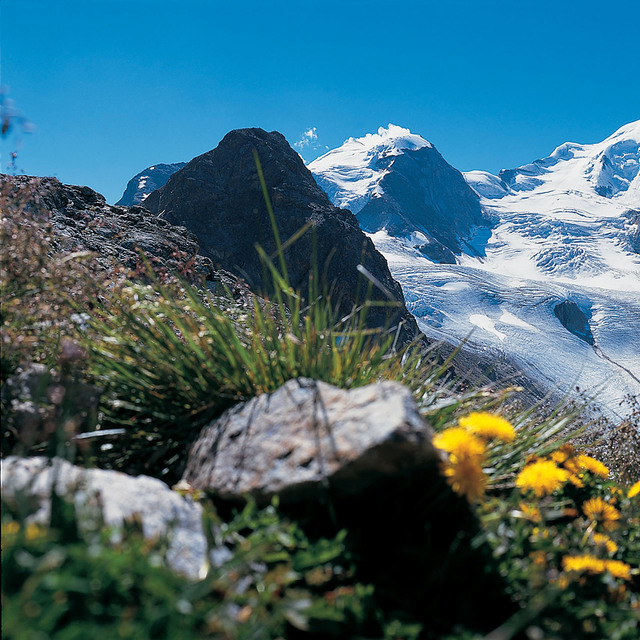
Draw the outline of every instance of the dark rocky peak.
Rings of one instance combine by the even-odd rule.
[[[391,276],[386,261],[360,229],[352,212],[335,207],[319,187],[299,156],[280,133],[251,128],[231,131],[215,149],[197,157],[171,176],[164,187],[150,194],[145,201],[145,206],[172,224],[183,225],[197,235],[202,254],[212,259],[215,265],[244,277],[254,290],[260,292],[268,289],[264,267],[254,245],[260,244],[270,256],[274,254],[276,247],[254,158],[254,150],[258,153],[282,241],[287,240],[310,221],[313,227],[286,250],[285,255],[290,281],[295,288],[305,290],[314,259],[333,291],[333,299],[349,310],[356,300],[363,301],[369,283],[356,268],[361,264],[389,291],[400,307],[390,315],[388,310],[372,309],[369,320],[377,326],[403,319],[413,336],[417,331],[414,319],[406,310],[401,289]],[[372,297],[386,301],[385,295],[374,286]]]
[[[140,172],[129,181],[121,199],[116,203],[117,205],[128,206],[140,205],[150,193],[165,185],[172,174],[184,167],[186,162],[168,164],[160,163],[147,168]]]

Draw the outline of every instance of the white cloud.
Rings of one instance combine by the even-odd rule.
[[[311,146],[315,148],[318,139],[316,127],[311,127],[303,133],[298,141],[294,143],[294,147],[301,151],[303,149],[306,147]]]

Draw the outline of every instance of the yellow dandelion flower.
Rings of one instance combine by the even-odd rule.
[[[581,478],[581,473],[580,475],[576,475],[572,473],[569,477],[569,482],[578,488],[582,488],[584,487],[584,483]]]
[[[486,478],[482,469],[482,461],[485,451],[485,443],[469,431],[459,427],[453,427],[445,430],[434,437],[433,444],[449,454],[448,461],[443,470],[448,482],[456,493],[466,496],[471,502],[483,496],[486,484]]]
[[[25,534],[27,541],[32,541],[43,535],[44,535],[45,531],[39,524],[35,523],[29,523],[26,528]]]
[[[552,461],[546,460],[540,460],[528,465],[521,471],[516,480],[516,484],[522,491],[533,490],[536,496],[541,497],[552,493],[561,487],[569,478],[569,472],[556,466]]]
[[[579,455],[577,458],[579,465],[584,469],[598,476],[603,478],[607,478],[609,474],[609,469],[601,462],[596,459],[586,455]]]
[[[506,419],[486,412],[473,412],[467,416],[460,418],[459,423],[460,426],[481,437],[490,439],[495,438],[507,442],[513,441],[515,437],[515,429]]]
[[[481,467],[480,459],[476,456],[464,456],[460,457],[452,455],[448,464],[444,470],[444,474],[453,490],[459,495],[466,496],[470,502],[474,501],[482,497],[486,484],[486,477]]]
[[[520,503],[519,508],[525,518],[533,522],[539,523],[543,519],[540,511],[537,507],[533,507],[524,503]]]
[[[570,445],[566,444],[561,446],[558,450],[554,451],[550,456],[551,460],[558,464],[562,464],[574,454],[574,448]]]
[[[587,572],[595,574],[602,573],[606,570],[604,561],[592,555],[581,555],[577,556],[564,556],[562,559],[562,566],[564,571],[569,572],[576,572],[578,573]]]
[[[640,494],[640,481],[638,481],[630,488],[627,495],[629,499],[630,498],[634,497],[639,494]]]
[[[485,452],[485,444],[478,438],[464,429],[459,427],[454,427],[445,430],[433,437],[433,442],[434,446],[460,458],[467,457],[481,458]]]
[[[592,536],[593,542],[597,545],[604,546],[609,553],[614,553],[618,550],[618,546],[609,536],[602,534],[598,533],[594,533]]]
[[[620,513],[616,508],[609,504],[603,499],[599,497],[595,497],[586,501],[582,506],[583,513],[591,520],[595,522],[601,523],[606,530],[615,529],[618,525],[617,520],[620,520]]]
[[[11,536],[15,535],[19,532],[20,528],[20,524],[14,520],[4,523],[2,523],[1,528],[1,534],[3,538],[6,536]]]
[[[609,477],[609,469],[602,463],[596,459],[586,455],[581,454],[576,456],[567,458],[562,464],[569,472],[575,475],[582,475],[581,472],[586,471],[603,478]]]
[[[582,470],[582,468],[579,463],[576,457],[571,457],[563,461],[562,466],[573,475],[578,476]]]
[[[631,566],[621,561],[615,560],[604,560],[605,570],[609,572],[613,576],[617,578],[621,578],[627,580],[631,580]]]

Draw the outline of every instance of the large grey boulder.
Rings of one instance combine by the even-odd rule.
[[[409,389],[395,382],[384,382],[346,391],[321,382],[299,379],[289,381],[274,393],[265,394],[229,411],[204,429],[191,450],[184,478],[194,488],[208,491],[220,513],[230,512],[249,496],[262,505],[277,495],[281,512],[296,519],[313,540],[346,529],[345,546],[357,566],[358,579],[375,587],[376,598],[384,609],[405,611],[433,627],[434,616],[443,616],[477,628],[496,626],[499,617],[482,605],[486,593],[503,593],[498,576],[487,571],[488,551],[473,545],[479,528],[467,501],[453,493],[440,471],[439,455],[432,445],[432,431],[419,414]]]
[[[74,502],[81,526],[89,519],[95,518],[96,509],[101,509],[105,524],[114,528],[115,534],[124,521],[134,518],[140,519],[145,537],[150,538],[168,536],[167,563],[178,573],[192,579],[203,577],[207,566],[207,544],[202,525],[202,507],[187,497],[183,497],[159,480],[144,476],[132,477],[120,472],[97,469],[83,469],[59,458],[49,459],[42,457],[21,458],[12,456],[2,460],[1,484],[3,500],[12,507],[19,508],[19,503],[36,501],[37,510],[29,517],[30,521],[46,523],[50,517],[52,488],[54,484],[59,495],[66,496]]]
[[[275,494],[288,503],[318,496],[329,487],[334,495],[347,496],[357,495],[384,478],[390,479],[409,470],[437,466],[439,455],[431,443],[432,430],[420,416],[409,389],[397,383],[388,381],[352,390],[342,390],[325,383],[306,379],[296,379],[288,382],[272,394],[264,394],[228,411],[204,429],[191,450],[183,478],[194,488],[205,490],[224,499],[239,499],[249,494],[259,502],[266,502]]]

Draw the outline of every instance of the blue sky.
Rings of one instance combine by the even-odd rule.
[[[17,169],[33,175],[54,175],[64,182],[90,185],[113,202],[119,198],[129,177],[153,163],[185,161],[210,149],[231,129],[252,126],[281,131],[292,144],[315,126],[317,142],[301,150],[307,160],[353,136],[360,136],[390,122],[406,127],[432,141],[448,161],[460,170],[483,169],[495,172],[546,156],[563,141],[594,142],[605,138],[623,124],[640,118],[639,0],[517,0],[326,1],[104,0],[0,0],[1,78],[17,108],[36,126],[36,132],[3,140],[2,168],[5,172],[10,150],[18,149]]]

